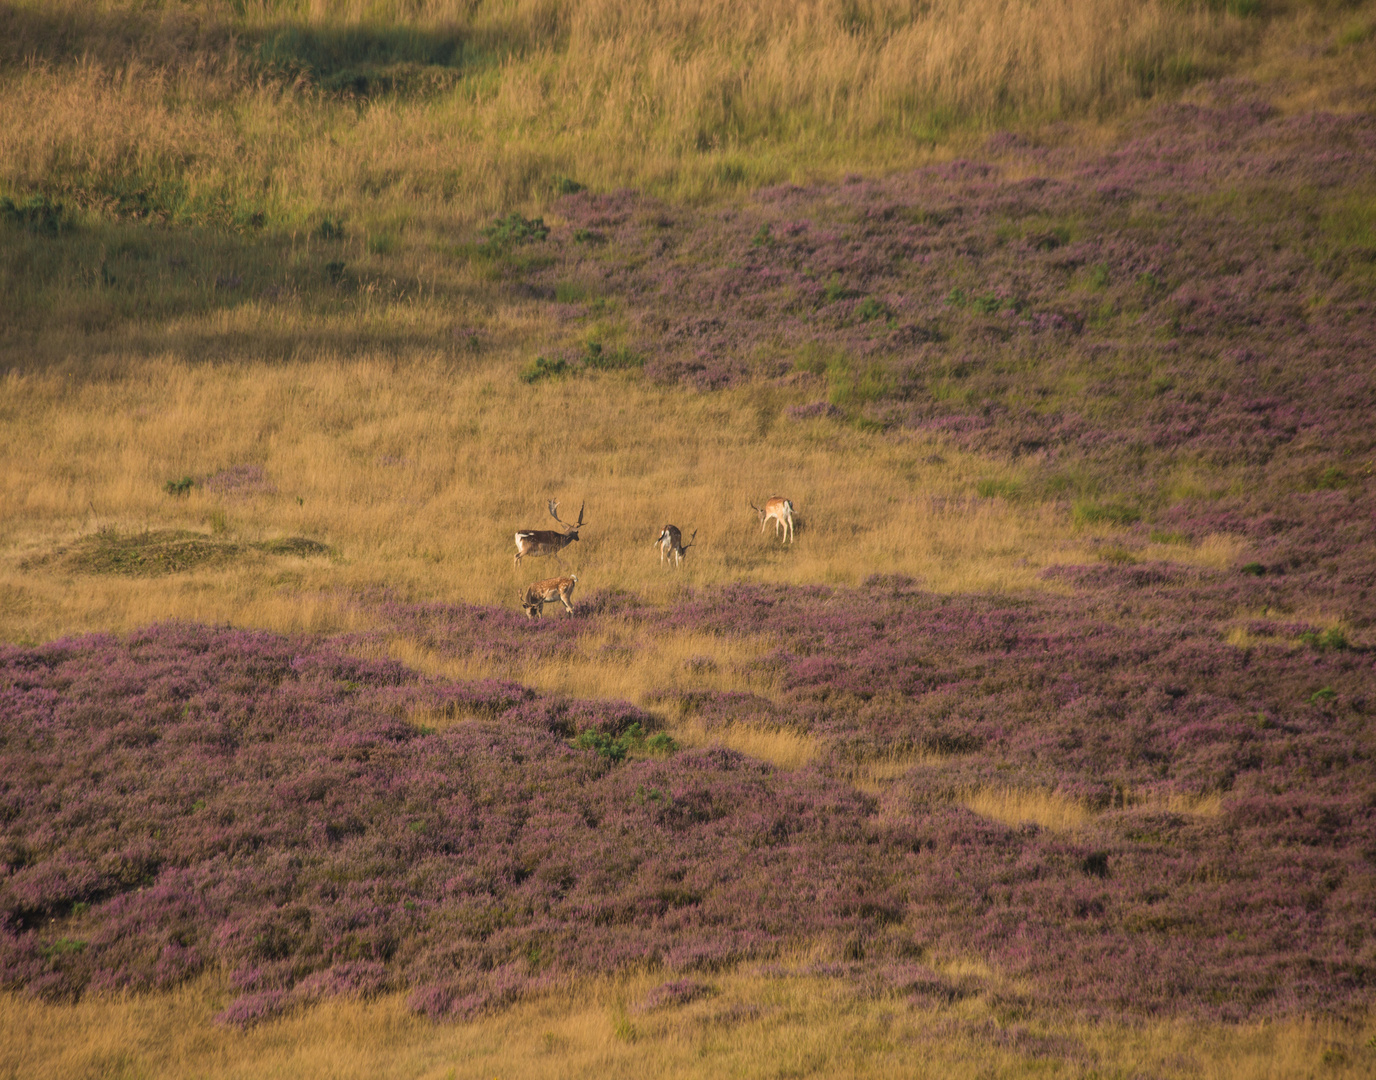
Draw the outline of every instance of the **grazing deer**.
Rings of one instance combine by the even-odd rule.
[[[774,519],[776,523],[776,538],[781,527],[784,531],[787,542],[792,543],[794,531],[794,508],[790,500],[779,496],[773,496],[766,501],[763,508],[756,506],[751,501],[750,506],[758,515],[764,531],[769,519]]]
[[[676,566],[680,565],[689,547],[693,545],[697,530],[694,531],[687,544],[683,543],[681,531],[675,526],[667,523],[653,545],[660,547],[662,565],[668,556],[672,564]]]
[[[566,531],[562,533],[554,530],[528,530],[518,531],[515,535],[515,543],[517,550],[514,563],[517,567],[524,556],[538,557],[553,554],[558,562],[559,552],[570,543],[579,539],[579,531],[583,525],[583,512],[585,504],[581,505],[577,523],[572,525],[557,517],[557,501],[550,499],[548,506],[550,514],[565,527]]]
[[[544,604],[560,601],[570,616],[575,613],[570,598],[578,579],[576,575],[545,579],[531,584],[522,595],[521,605],[528,617],[542,617]]]

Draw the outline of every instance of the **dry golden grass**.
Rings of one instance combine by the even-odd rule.
[[[810,734],[783,727],[737,723],[707,730],[700,724],[690,720],[670,724],[668,730],[677,741],[686,746],[723,746],[751,757],[766,761],[782,769],[791,770],[806,766],[818,757],[822,749],[817,738]]]
[[[519,589],[559,566],[580,576],[578,595],[616,587],[665,603],[692,587],[735,581],[858,583],[873,573],[909,574],[935,590],[996,592],[1037,587],[1042,565],[1085,556],[1063,509],[969,498],[982,465],[946,449],[933,465],[931,442],[782,419],[781,410],[802,392],[763,387],[707,397],[608,377],[526,387],[515,379],[513,362],[499,359],[460,370],[422,360],[401,369],[390,361],[331,358],[283,364],[198,365],[171,357],[143,363],[131,358],[119,380],[75,383],[59,375],[6,375],[0,388],[0,422],[7,432],[8,465],[0,474],[0,634],[11,640],[39,640],[90,629],[125,630],[158,618],[181,617],[290,630],[358,626],[349,592],[382,585],[410,598],[514,606]],[[336,558],[273,558],[149,579],[83,575],[46,556],[99,529],[135,532],[175,527],[210,532],[249,541],[300,534],[332,545]],[[544,502],[554,496],[567,514],[586,498],[588,527],[561,558],[512,564],[514,530],[549,524]],[[240,463],[260,465],[276,490],[217,496],[200,486],[184,499],[165,494],[164,483],[185,475],[205,477]],[[763,533],[745,502],[779,491],[791,496],[802,519],[797,541],[788,546]],[[662,567],[652,542],[666,519],[699,533],[683,570]],[[667,677],[700,643],[657,641],[656,677]],[[640,674],[605,663],[596,681],[634,699]],[[577,670],[518,673],[539,685],[577,682]]]
[[[936,753],[904,753],[877,757],[857,762],[849,768],[841,771],[840,775],[854,786],[872,795],[880,796],[891,790],[896,781],[901,779],[914,768],[920,766],[939,766],[944,759]]]
[[[1094,813],[1083,801],[1067,797],[1057,792],[1032,789],[990,787],[969,791],[959,799],[960,803],[977,814],[1014,826],[1029,822],[1054,831],[1067,831],[1083,827],[1092,820]]]
[[[983,787],[960,793],[955,800],[977,814],[1014,827],[1029,822],[1054,831],[1073,831],[1091,826],[1104,811],[1060,792],[1035,789],[1005,787]],[[1222,808],[1222,795],[1216,792],[1196,796],[1177,792],[1129,791],[1123,793],[1111,809],[1138,809],[1201,817],[1218,817]]]
[[[744,668],[769,650],[769,643],[763,638],[723,637],[684,631],[660,635],[639,625],[608,623],[597,632],[586,634],[570,645],[573,651],[564,656],[531,660],[516,657],[508,663],[478,658],[444,658],[404,637],[389,638],[385,654],[418,671],[453,679],[496,677],[515,679],[539,689],[583,697],[617,698],[643,705],[657,705],[681,691],[744,689],[767,695],[773,692],[773,678]]]
[[[466,1023],[435,1025],[408,1012],[401,996],[366,1003],[333,1001],[242,1032],[210,1022],[227,995],[213,977],[164,995],[88,999],[76,1005],[54,1005],[8,996],[0,998],[0,1075],[29,1078],[164,1077],[243,1078],[480,1078],[649,1076],[988,1077],[1047,1071],[1069,1076],[1114,1075],[1206,1076],[1216,1080],[1369,1076],[1371,1025],[1296,1020],[1224,1027],[1177,1022],[1125,1026],[1079,1022],[1051,1016],[1020,1016],[1015,1024],[980,994],[948,1006],[914,1006],[895,996],[865,997],[838,980],[815,977],[798,968],[791,976],[748,970],[706,976],[707,994],[690,1003],[641,1013],[635,1005],[667,976],[648,974],[594,981]],[[948,978],[986,980],[994,975],[980,962],[956,960],[935,964]],[[990,1039],[990,1025],[1008,1037]]]
[[[420,3],[234,4],[209,1],[161,14],[127,3],[26,3],[0,14],[0,63],[11,70],[0,86],[0,189],[58,191],[98,209],[135,177],[171,217],[212,217],[234,207],[257,207],[277,228],[296,228],[321,211],[348,211],[366,231],[395,226],[416,215],[495,212],[547,194],[556,173],[607,189],[629,184],[683,197],[709,197],[766,181],[915,162],[955,135],[1010,120],[1112,114],[1207,70],[1221,71],[1262,32],[1261,21],[1235,18],[1221,4],[1178,5],[1161,0],[943,0],[916,6],[904,0],[682,0],[650,5],[624,0],[452,0]],[[340,69],[372,60],[371,47],[404,63],[433,41],[467,42],[465,64],[439,70],[441,88],[428,94],[353,101],[307,91],[288,74],[264,78],[254,49],[266,42],[274,56],[320,62],[312,41],[334,46],[329,63]],[[396,44],[398,28],[413,31],[413,42]],[[358,43],[339,43],[350,29]]]

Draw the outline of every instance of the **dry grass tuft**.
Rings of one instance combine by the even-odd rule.
[[[1056,831],[1067,831],[1085,827],[1095,815],[1082,801],[1050,791],[1001,787],[989,787],[971,790],[958,799],[961,804],[975,813],[1011,826],[1018,826],[1028,822]]]
[[[1241,1026],[1152,1021],[1132,1027],[1021,1013],[1017,1025],[1008,1024],[1005,1007],[979,993],[953,1004],[909,1004],[894,994],[861,994],[846,983],[777,965],[770,976],[749,969],[710,975],[710,992],[689,1003],[642,1012],[631,1008],[670,976],[663,972],[596,980],[466,1022],[435,1025],[408,1012],[401,994],[369,1002],[334,1000],[243,1031],[215,1025],[211,1018],[228,998],[220,981],[210,977],[170,993],[85,999],[77,1004],[49,1004],[30,998],[0,997],[0,1074],[36,1079],[107,1076],[312,1079],[479,1078],[766,1075],[900,1077],[928,1075],[958,1078],[1025,1074],[1030,1052],[1041,1069],[1245,1080],[1322,1075],[1340,1080],[1368,1075],[1370,1024],[1298,1019]],[[944,976],[975,987],[994,977],[980,962],[953,960],[936,966]],[[991,1027],[1007,1037],[989,1038]]]
[[[819,756],[821,747],[816,737],[790,728],[736,723],[707,730],[690,721],[671,725],[669,731],[678,742],[689,747],[719,745],[757,759],[769,762],[779,768],[789,770],[805,767]]]
[[[1073,831],[1091,826],[1103,811],[1085,802],[1054,791],[1005,787],[985,787],[968,791],[957,797],[959,803],[977,814],[1015,827],[1029,822],[1054,831]],[[1121,793],[1110,808],[1152,811],[1207,818],[1218,817],[1222,809],[1222,795],[1216,792],[1199,795],[1165,791],[1129,791]]]
[[[891,790],[895,782],[907,775],[914,767],[939,765],[944,759],[936,753],[906,753],[872,758],[858,763],[839,774],[856,787],[872,795],[881,795]]]

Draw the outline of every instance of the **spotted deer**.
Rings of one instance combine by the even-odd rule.
[[[672,566],[679,566],[683,560],[689,547],[693,546],[697,530],[694,531],[687,544],[683,543],[681,529],[671,524],[666,524],[654,544],[660,548],[661,554],[661,565],[668,557]]]
[[[517,567],[524,556],[539,557],[553,554],[558,560],[559,552],[571,543],[579,539],[579,531],[583,526],[583,516],[585,503],[581,505],[577,523],[572,525],[559,518],[557,514],[557,501],[551,499],[547,505],[551,516],[566,528],[564,532],[553,530],[524,530],[516,532],[515,537],[516,550],[515,564]]]
[[[570,598],[578,579],[576,575],[570,575],[541,580],[530,585],[522,595],[521,606],[528,617],[542,617],[544,604],[560,601],[570,616],[575,613]]]
[[[750,506],[757,514],[761,523],[763,533],[769,520],[774,519],[776,524],[776,538],[782,528],[786,537],[786,542],[792,543],[794,532],[794,508],[790,500],[779,496],[773,496],[767,500],[763,507],[759,507],[750,501]]]

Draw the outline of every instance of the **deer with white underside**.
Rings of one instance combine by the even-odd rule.
[[[782,529],[786,538],[785,542],[792,543],[794,534],[794,509],[791,501],[780,496],[773,496],[766,501],[763,507],[756,506],[753,502],[749,504],[759,517],[763,533],[770,518],[776,522],[776,538]]]
[[[560,552],[569,544],[579,539],[579,531],[583,526],[583,516],[585,503],[581,505],[577,523],[573,525],[560,519],[557,514],[557,501],[550,499],[548,506],[551,516],[565,528],[564,532],[553,530],[525,530],[516,532],[515,537],[516,550],[515,565],[519,566],[521,559],[526,556],[539,557],[553,554],[558,562]]]
[[[681,530],[672,524],[666,524],[654,544],[660,548],[662,565],[668,556],[671,564],[676,567],[681,564],[689,547],[693,546],[697,530],[694,531],[687,544],[683,542]]]
[[[568,615],[575,614],[570,598],[578,579],[576,574],[541,580],[530,585],[522,595],[521,606],[528,617],[542,617],[544,603],[562,602]]]

